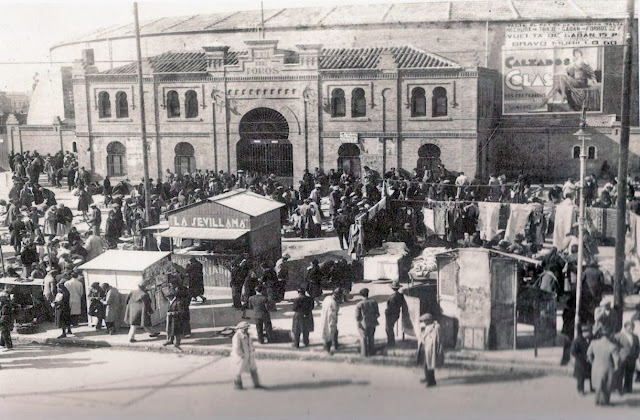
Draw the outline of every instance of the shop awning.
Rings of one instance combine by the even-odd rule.
[[[208,229],[202,228],[180,227],[173,226],[164,231],[154,234],[155,236],[175,238],[213,240],[235,240],[248,233],[250,230],[242,229]]]

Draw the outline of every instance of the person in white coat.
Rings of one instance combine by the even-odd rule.
[[[234,382],[235,389],[239,390],[243,389],[241,373],[250,373],[254,384],[255,388],[260,389],[264,388],[259,381],[255,359],[253,344],[249,332],[249,323],[242,321],[235,326],[236,331],[232,339],[232,346],[230,358],[237,372]]]
[[[65,286],[68,290],[70,294],[70,309],[72,324],[77,327],[82,311],[82,301],[84,293],[84,287],[82,279],[82,275],[79,273],[74,273],[72,279],[66,281]]]
[[[338,288],[334,290],[332,295],[326,297],[322,302],[322,307],[320,321],[324,350],[333,355],[335,349],[337,351],[338,343],[337,339],[338,337],[338,331],[337,327],[339,306],[337,300],[342,290]]]
[[[419,344],[418,357],[424,357],[424,362],[425,378],[420,382],[426,382],[426,387],[431,387],[436,385],[435,373],[435,369],[444,366],[444,359],[443,346],[440,337],[440,328],[439,324],[429,312],[421,316],[420,320],[423,325]]]

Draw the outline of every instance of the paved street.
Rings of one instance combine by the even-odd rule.
[[[172,419],[249,417],[290,418],[425,418],[538,418],[633,418],[640,408],[640,391],[625,397],[612,397],[614,407],[594,407],[593,396],[582,397],[575,394],[573,378],[490,373],[482,371],[443,370],[437,372],[438,387],[427,389],[419,382],[420,370],[413,369],[326,363],[258,361],[261,378],[268,389],[261,391],[251,389],[249,377],[244,378],[246,390],[241,392],[232,390],[232,371],[226,358],[106,349],[88,349],[23,345],[10,352],[0,353],[0,410],[2,419],[56,419],[69,418],[88,419],[137,418]]]

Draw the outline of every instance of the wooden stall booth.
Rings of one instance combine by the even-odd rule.
[[[247,258],[255,267],[263,261],[274,263],[280,258],[282,250],[280,212],[284,204],[263,196],[244,190],[234,190],[167,213],[169,228],[154,235],[158,237],[171,238],[173,254],[172,261],[185,267],[193,256],[203,264],[205,290],[205,294],[210,293],[212,287],[229,286],[231,273],[229,269],[232,262],[239,258]]]
[[[153,311],[151,318],[152,324],[156,325],[165,321],[168,303],[161,289],[167,287],[167,274],[171,272],[172,268],[169,252],[116,250],[109,250],[79,267],[84,272],[85,286],[86,291],[90,290],[91,284],[95,282],[106,283],[116,288],[122,294],[123,306],[129,293],[138,288],[138,284],[142,280],[151,298]],[[89,326],[94,326],[97,319],[89,317]],[[88,300],[87,307],[91,304]],[[121,314],[124,316],[124,309]]]
[[[539,265],[539,261],[518,255],[484,248],[463,248],[446,251],[436,255],[438,267],[438,298],[443,317],[450,322],[443,322],[444,343],[454,344],[458,349],[477,349],[482,350],[515,349],[517,337],[518,263],[523,262]]]

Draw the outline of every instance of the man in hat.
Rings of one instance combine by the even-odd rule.
[[[192,257],[186,267],[186,269],[189,281],[189,288],[190,296],[193,301],[197,301],[199,297],[202,303],[206,302],[206,297],[204,297],[204,289],[203,266],[195,257]]]
[[[394,327],[398,320],[402,311],[406,311],[407,305],[403,294],[398,291],[401,287],[399,280],[394,280],[391,285],[391,288],[394,292],[387,301],[387,306],[385,310],[386,329],[387,339],[387,346],[391,347],[395,346],[395,340]]]
[[[276,302],[280,302],[284,299],[289,272],[289,269],[287,261],[290,259],[290,255],[286,253],[276,262],[274,269],[276,273],[277,278],[276,289]]]
[[[378,325],[379,311],[377,302],[372,299],[369,299],[369,288],[363,288],[359,294],[365,298],[356,305],[356,319],[360,336],[360,341],[361,347],[360,354],[366,358],[375,354],[374,336],[376,327]]]
[[[249,332],[250,325],[246,322],[242,321],[235,326],[236,331],[232,339],[232,348],[230,354],[230,358],[237,371],[234,381],[234,388],[237,390],[243,390],[242,377],[242,373],[250,373],[255,388],[260,389],[265,388],[260,384],[255,359],[255,352]]]
[[[575,338],[571,344],[570,353],[574,360],[574,376],[577,381],[577,392],[584,395],[584,381],[588,379],[590,383],[590,388],[593,392],[593,386],[591,380],[591,364],[587,355],[587,351],[591,342],[591,325],[583,324],[580,329],[582,334]]]
[[[13,346],[11,335],[11,331],[13,328],[14,319],[13,318],[13,309],[11,300],[9,294],[4,290],[0,292],[0,345],[4,346],[6,350],[11,350]]]
[[[100,235],[100,228],[102,220],[101,212],[99,208],[97,207],[96,203],[90,203],[90,214],[89,218],[87,222],[90,228],[96,235]]]
[[[151,316],[153,313],[151,299],[148,293],[145,289],[144,281],[140,280],[138,283],[138,288],[132,291],[127,298],[125,313],[125,320],[130,326],[129,335],[129,341],[132,343],[137,341],[135,338],[135,334],[138,327],[142,327],[152,338],[160,336],[158,332],[154,332],[150,328],[152,324],[151,320]]]
[[[311,191],[309,198],[316,204],[318,208],[320,208],[321,198],[322,198],[321,189],[321,184],[315,184],[315,188]]]
[[[619,346],[620,362],[620,368],[617,377],[617,387],[621,394],[632,392],[633,375],[635,370],[637,360],[640,355],[640,345],[639,338],[634,333],[634,321],[626,321],[621,331],[614,336]]]
[[[610,395],[615,386],[616,371],[620,368],[620,358],[618,350],[618,344],[613,337],[613,331],[605,326],[601,337],[592,341],[589,346],[587,352],[588,359],[592,366],[591,375],[593,385],[596,391],[596,405],[609,405],[610,401]]]
[[[444,366],[444,356],[442,343],[440,339],[440,328],[439,324],[430,313],[425,313],[420,318],[422,326],[422,330],[420,338],[420,348],[418,352],[418,357],[424,357],[424,362],[425,378],[422,382],[426,382],[426,387],[431,387],[436,385],[435,373],[435,369]]]
[[[273,339],[272,334],[272,328],[271,319],[269,311],[269,301],[266,296],[263,295],[264,291],[264,287],[259,285],[256,289],[256,295],[250,297],[248,301],[248,306],[254,310],[253,318],[256,326],[259,344],[264,344],[266,334],[266,339],[271,343]]]
[[[320,319],[320,323],[322,332],[323,344],[324,350],[331,354],[338,348],[338,331],[337,327],[339,306],[338,301],[341,294],[341,288],[336,288],[331,295],[327,296],[322,302],[322,307]]]
[[[313,317],[312,313],[315,303],[313,299],[306,295],[306,291],[304,287],[298,288],[298,297],[292,300],[293,305],[292,309],[294,313],[291,332],[292,334],[293,342],[292,347],[299,348],[301,333],[303,338],[303,343],[307,348],[309,345],[309,333],[314,330]]]
[[[242,259],[239,263],[235,262],[232,264],[230,285],[231,289],[233,306],[236,309],[241,310],[243,305],[241,299],[242,291],[245,280],[249,273],[249,267],[246,259]]]
[[[103,283],[101,286],[105,294],[105,298],[103,302],[105,306],[105,323],[107,331],[110,335],[115,335],[120,325],[120,321],[122,316],[122,296],[118,290],[107,283]]]
[[[348,248],[349,242],[348,243],[350,224],[349,217],[345,214],[343,209],[341,208],[337,210],[337,214],[334,219],[333,224],[335,230],[338,236],[340,247],[341,249],[345,249],[345,244]]]
[[[70,295],[69,299],[71,319],[74,326],[78,326],[79,320],[82,313],[82,302],[85,295],[84,286],[82,279],[82,275],[78,272],[74,272],[72,278],[64,283]]]

